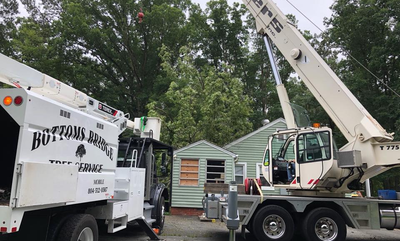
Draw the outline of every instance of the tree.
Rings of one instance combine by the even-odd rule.
[[[383,1],[379,0],[338,0],[332,6],[333,16],[325,22],[330,27],[328,33],[330,38],[343,52],[344,57],[340,61],[338,66],[340,71],[339,76],[370,113],[389,132],[396,132],[395,139],[400,140],[400,107],[399,96],[392,91],[400,93],[400,47],[398,43],[400,36],[400,2],[396,0]],[[400,182],[400,173],[398,168],[382,174],[372,179],[372,185],[375,192],[378,188],[397,189]],[[369,70],[377,76],[372,75]]]
[[[333,16],[325,22],[331,27],[328,31],[330,39],[338,45],[343,51],[344,58],[340,61],[339,65],[340,71],[339,75],[344,82],[371,114],[385,127],[388,132],[393,132],[397,133],[396,139],[400,139],[400,122],[398,117],[400,116],[400,107],[399,96],[394,93],[391,89],[400,94],[400,61],[398,57],[400,54],[400,48],[398,42],[400,35],[399,11],[400,5],[399,1],[363,0],[339,0],[332,5]],[[378,78],[368,72],[370,71],[375,74]],[[368,71],[362,66],[365,66],[369,71]]]
[[[232,76],[231,71],[229,66],[224,66],[224,70],[220,71],[213,66],[203,66],[200,71],[195,65],[195,58],[193,53],[191,53],[188,47],[183,47],[180,52],[181,56],[178,60],[177,64],[173,65],[171,59],[171,52],[164,46],[161,52],[163,72],[166,78],[170,79],[171,83],[163,102],[152,101],[148,106],[150,110],[149,115],[162,117],[163,123],[163,139],[167,142],[178,148],[202,139],[205,139],[219,145],[225,144],[251,131],[251,124],[248,120],[251,112],[249,98],[243,94],[243,87],[240,81]]]
[[[47,0],[41,1],[37,4],[33,1],[23,0],[24,5],[29,13],[29,17],[21,18],[17,32],[12,44],[16,47],[15,51],[20,61],[73,86],[82,91],[117,108],[138,116],[147,114],[146,105],[150,99],[156,100],[165,93],[170,82],[157,78],[161,70],[161,61],[158,55],[161,44],[169,46],[176,60],[180,46],[186,45],[187,39],[186,16],[184,11],[191,5],[190,1],[184,0],[166,1],[162,0],[154,1],[114,1],[102,0],[98,1],[86,0],[82,1],[74,0]],[[137,16],[141,10],[145,16],[143,22],[139,23]]]
[[[248,51],[247,41],[248,37],[247,26],[243,23],[242,19],[247,10],[244,6],[236,3],[232,6],[228,5],[227,0],[212,0],[207,3],[207,7],[204,12],[197,8],[192,8],[190,20],[188,24],[190,29],[192,29],[192,47],[199,52],[196,61],[199,67],[205,64],[210,64],[219,69],[223,69],[225,65],[233,66],[231,70],[235,77],[242,77],[244,72],[243,68],[246,61],[245,55]]]
[[[17,14],[19,13],[18,10],[18,2],[15,0],[4,0],[0,2],[0,52],[5,55],[12,56],[13,54],[12,46],[11,42],[13,33],[16,29],[15,23]]]

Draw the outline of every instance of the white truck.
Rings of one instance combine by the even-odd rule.
[[[400,142],[393,142],[393,134],[387,133],[367,111],[305,39],[299,31],[287,19],[272,0],[242,0],[255,19],[258,33],[264,36],[277,84],[278,93],[288,129],[276,132],[270,138],[264,155],[262,172],[268,186],[286,189],[289,195],[276,196],[250,195],[238,195],[238,210],[243,233],[246,227],[260,241],[270,240],[281,241],[291,240],[295,233],[303,234],[304,239],[310,241],[342,241],[346,239],[347,226],[359,229],[377,229],[384,228],[392,230],[400,227],[400,200],[383,200],[363,198],[346,198],[345,194],[361,189],[360,183],[392,168],[400,166]],[[284,86],[279,80],[279,76],[272,53],[271,42],[277,47],[349,142],[337,151],[330,127],[310,126],[300,107],[291,105]],[[219,217],[227,222],[227,203],[221,199]],[[257,181],[253,183],[255,193],[260,188]],[[212,213],[210,209],[205,213]]]
[[[0,147],[2,153],[0,173],[0,240],[77,241],[98,241],[98,223],[105,226],[110,234],[127,227],[128,222],[135,221],[141,225],[152,240],[158,239],[157,234],[162,230],[164,223],[165,201],[170,198],[166,186],[157,182],[156,158],[161,159],[164,172],[167,158],[171,158],[173,149],[169,146],[159,142],[161,123],[160,119],[143,117],[130,121],[129,116],[51,77],[0,54],[0,81],[18,88],[0,88],[0,121],[3,131]],[[118,140],[120,134],[128,127],[141,136]]]

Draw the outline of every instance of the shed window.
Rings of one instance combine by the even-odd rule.
[[[207,160],[207,168],[206,179],[206,183],[224,183],[225,181],[225,161],[223,160]]]
[[[191,160],[183,159],[181,160],[180,179],[180,185],[187,186],[198,186],[199,180],[199,160]]]

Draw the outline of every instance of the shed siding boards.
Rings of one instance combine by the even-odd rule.
[[[223,149],[205,141],[200,141],[176,151],[173,166],[172,193],[172,201],[171,206],[174,207],[202,208],[202,199],[204,196],[204,184],[206,180],[206,172],[207,160],[225,160],[225,183],[229,183],[234,177],[234,164],[236,155],[235,154]],[[185,159],[194,159],[199,160],[199,182],[197,186],[184,186],[180,184],[181,160]]]
[[[263,157],[266,146],[268,143],[269,136],[273,134],[278,129],[286,129],[286,121],[282,118],[280,118],[264,126],[253,132],[225,146],[224,148],[238,155],[238,162],[247,162],[247,178],[256,178],[256,173],[257,163],[263,163]],[[275,189],[275,191],[263,191],[264,194],[279,194],[279,189]],[[273,150],[273,154],[277,152],[277,150]]]

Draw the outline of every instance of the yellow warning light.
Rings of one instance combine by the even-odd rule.
[[[313,123],[313,127],[316,128],[320,128],[321,126],[321,124],[319,123]]]
[[[13,101],[12,97],[8,96],[6,96],[3,100],[3,104],[7,106],[9,106],[12,102]]]

